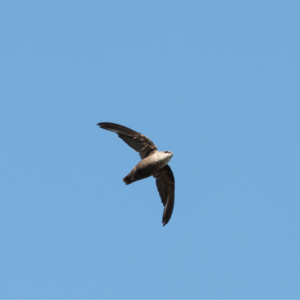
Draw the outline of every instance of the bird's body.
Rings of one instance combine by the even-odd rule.
[[[147,178],[148,177],[152,176],[155,174],[166,165],[168,164],[168,163],[171,159],[173,155],[173,154],[164,152],[154,151],[155,152],[145,158],[139,162],[123,180],[126,184],[129,184],[135,181]]]
[[[123,180],[127,185],[139,180],[152,176],[156,177],[156,184],[164,207],[163,220],[163,225],[166,225],[169,221],[173,212],[174,200],[175,180],[171,169],[168,164],[174,154],[169,151],[158,151],[157,148],[151,140],[145,136],[124,126],[113,123],[103,122],[98,124],[102,128],[117,133],[120,138],[136,151],[140,154],[142,160],[137,164]]]

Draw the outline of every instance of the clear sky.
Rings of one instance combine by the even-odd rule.
[[[0,298],[279,298],[300,298],[300,57],[300,1],[121,1],[0,1],[0,129],[1,133],[0,204]],[[170,162],[175,178],[175,208],[170,222],[163,228],[161,221],[163,209],[153,177],[127,186],[121,181],[139,160],[139,155],[114,134],[96,127],[97,122],[116,122],[146,135],[162,150],[170,150],[175,154]]]

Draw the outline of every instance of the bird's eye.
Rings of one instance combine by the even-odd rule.
[[[169,151],[164,151],[164,153],[169,153]]]

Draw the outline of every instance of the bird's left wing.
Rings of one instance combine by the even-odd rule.
[[[151,152],[156,151],[157,151],[157,148],[153,142],[147,137],[138,132],[124,126],[118,124],[106,122],[101,122],[103,123],[98,123],[97,125],[104,129],[117,133],[120,138],[132,148],[136,151],[139,152],[141,159],[143,159],[148,156]]]
[[[153,175],[156,179],[156,183],[159,194],[160,194],[161,200],[164,206],[163,219],[162,217],[163,226],[165,226],[169,221],[172,215],[173,210],[174,206],[175,188],[175,181],[173,173],[169,165],[166,165],[155,174]]]

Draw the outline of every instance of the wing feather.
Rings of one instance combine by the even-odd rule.
[[[167,165],[161,169],[157,173],[153,175],[156,179],[156,183],[159,194],[160,194],[161,200],[164,206],[163,219],[162,217],[163,226],[165,226],[169,221],[172,215],[173,210],[174,206],[175,190],[175,181],[173,173],[169,165]]]
[[[147,137],[138,132],[135,131],[127,127],[118,124],[106,122],[101,122],[103,123],[98,123],[97,125],[104,129],[117,133],[120,138],[132,148],[136,151],[139,152],[141,159],[143,159],[148,156],[151,152],[156,151],[157,151],[157,148],[153,142]]]

